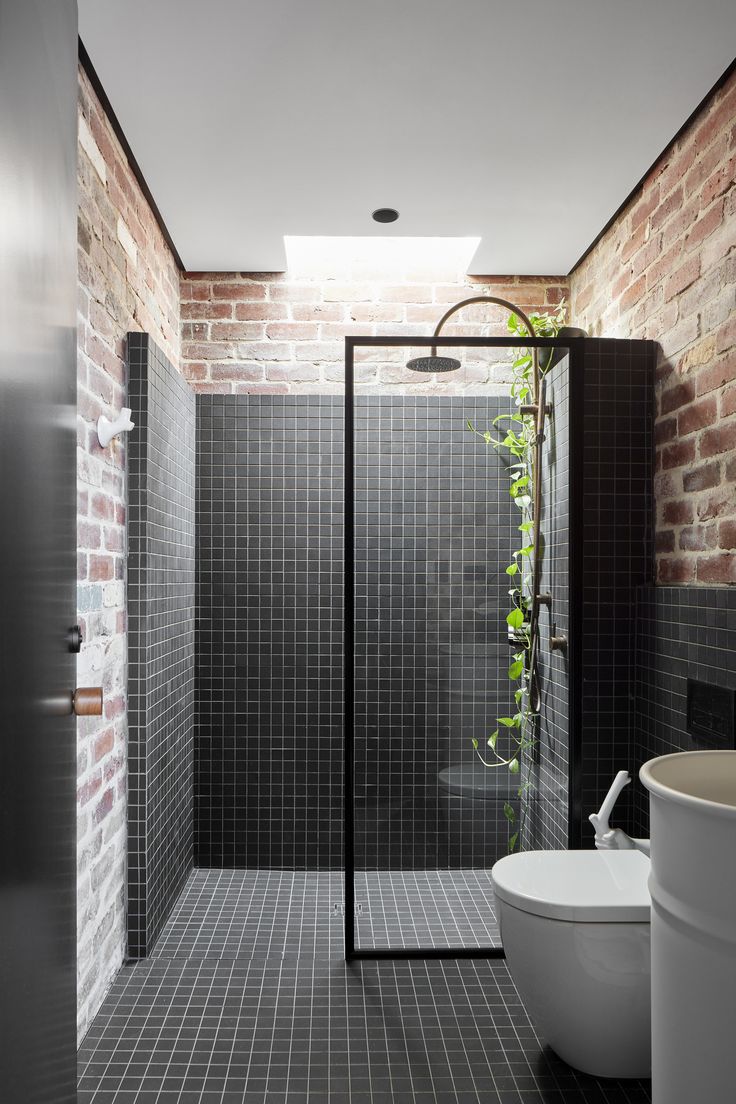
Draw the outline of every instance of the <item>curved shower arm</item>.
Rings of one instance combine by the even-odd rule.
[[[531,321],[524,311],[510,301],[494,296],[481,295],[468,298],[459,302],[448,309],[440,319],[435,328],[434,337],[439,337],[442,328],[449,318],[458,311],[468,305],[479,303],[489,303],[505,307],[510,313],[518,315],[526,327],[531,338],[535,336]],[[538,350],[533,347],[531,351],[533,364],[532,383],[532,392],[534,405],[538,403],[539,395],[539,375]],[[432,345],[431,356],[437,356],[437,345]]]
[[[540,705],[540,694],[537,673],[539,645],[539,623],[541,563],[541,503],[542,493],[541,480],[542,446],[546,413],[537,347],[531,347],[532,361],[532,404],[522,406],[521,413],[535,416],[535,437],[533,471],[533,540],[534,550],[532,568],[532,590],[529,620],[529,639],[528,678],[529,698],[532,710],[538,712]],[[437,338],[448,319],[458,311],[466,306],[477,303],[489,303],[501,306],[521,319],[531,339],[536,336],[530,318],[518,306],[507,300],[494,296],[482,295],[468,298],[450,307],[436,325],[433,337]],[[432,345],[432,355],[437,356],[437,344]]]

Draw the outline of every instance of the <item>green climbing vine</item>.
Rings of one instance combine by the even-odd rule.
[[[534,416],[520,413],[520,407],[531,402],[533,393],[533,360],[531,352],[518,349],[511,367],[510,395],[517,409],[494,418],[493,429],[479,430],[468,420],[468,429],[489,445],[508,456],[509,494],[520,513],[518,546],[505,570],[511,584],[509,591],[510,608],[506,618],[509,640],[515,647],[507,674],[514,687],[515,711],[511,716],[497,716],[495,729],[485,738],[484,745],[474,736],[472,742],[476,753],[485,766],[496,769],[505,768],[518,780],[519,818],[511,802],[504,803],[504,814],[514,830],[509,840],[508,850],[522,849],[526,804],[523,799],[531,784],[524,765],[536,746],[536,714],[530,703],[528,661],[532,644],[529,620],[531,605],[534,546],[532,504],[533,460],[536,432]],[[556,337],[565,322],[566,305],[563,299],[554,312],[529,314],[535,337]],[[516,314],[511,314],[507,324],[509,333],[520,338],[530,336],[525,325]],[[539,350],[540,372],[544,372],[550,360],[549,350]]]

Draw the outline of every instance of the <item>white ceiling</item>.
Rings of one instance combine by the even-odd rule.
[[[470,272],[530,274],[567,272],[736,54],[736,3],[732,0],[495,0],[79,0],[80,34],[186,267],[195,270],[284,270],[283,235],[437,235],[482,237]],[[398,207],[402,218],[390,228],[376,225],[369,215],[378,206]]]

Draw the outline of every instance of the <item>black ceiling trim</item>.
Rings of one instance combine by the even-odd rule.
[[[617,221],[624,211],[641,190],[648,177],[656,166],[683,135],[717,92],[728,80],[736,70],[736,60],[735,58],[703,98],[673,137],[658,155],[603,228],[571,268],[567,275],[571,276],[593,250],[600,241]]]
[[[86,49],[80,37],[78,41],[78,51],[79,61],[91,84],[127,159],[132,172],[136,179],[180,271],[185,271],[184,264],[138,163]]]

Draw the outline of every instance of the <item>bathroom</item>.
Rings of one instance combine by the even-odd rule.
[[[634,1104],[732,1100],[736,929],[728,868],[736,802],[736,102],[736,12],[723,0],[628,9],[596,3],[508,10],[497,4],[255,4],[161,0],[0,0],[2,360],[3,646],[3,826],[0,1100],[9,1104],[298,1104]]]

